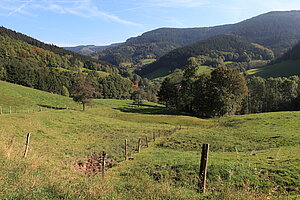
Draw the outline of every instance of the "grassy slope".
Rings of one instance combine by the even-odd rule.
[[[171,71],[169,69],[163,68],[159,68],[161,69],[155,70],[155,71],[148,74],[143,77],[145,78],[152,79],[162,77],[164,77],[170,74]]]
[[[299,192],[300,181],[300,127],[299,123],[300,112],[282,112],[228,117],[220,119],[205,120],[187,116],[177,116],[152,103],[139,108],[132,106],[132,101],[110,100],[96,100],[94,108],[89,108],[87,112],[83,112],[76,110],[49,110],[44,112],[8,114],[0,116],[0,175],[0,199],[181,199],[198,199],[203,197],[196,192],[198,170],[201,144],[207,142],[211,144],[211,151],[209,160],[208,189],[207,198],[220,199],[244,199],[283,198],[287,195],[296,199]],[[122,156],[123,141],[126,137],[129,142],[129,151],[133,153],[137,139],[173,128],[180,123],[183,129],[170,136],[161,137],[147,149],[143,149],[140,154],[132,154],[134,160],[119,163],[109,170],[105,180],[98,176],[87,178],[74,170],[72,163],[83,159],[92,152],[100,152],[105,149],[111,158],[120,161]],[[0,103],[3,104],[2,99],[10,99],[9,95],[17,96],[18,90],[23,101],[11,101],[16,106],[31,106],[43,101],[44,104],[61,103],[76,106],[70,99],[6,83],[0,82],[1,91],[7,91],[0,93]],[[24,148],[25,136],[27,132],[32,132],[31,149],[27,160],[20,159]],[[9,149],[9,142],[10,138],[14,138],[13,147]]]
[[[205,73],[209,73],[215,68],[208,66],[199,66],[197,73],[199,75]],[[169,77],[173,75],[173,73],[165,76],[163,76],[153,79],[154,80],[159,82],[163,82],[163,80],[167,77]],[[148,78],[152,78],[154,77],[150,77]],[[157,72],[156,70],[155,72]]]
[[[40,91],[18,85],[0,81],[0,105],[3,109],[3,113],[4,112],[8,113],[10,105],[12,108],[12,112],[27,112],[28,109],[38,111],[39,109],[38,105],[41,105],[53,107],[78,107],[78,105],[73,102],[72,99],[58,95],[50,94],[46,92]]]
[[[289,60],[291,61],[286,61],[276,64],[265,67],[253,69],[247,71],[249,75],[253,76],[258,76],[266,78],[271,77],[281,77],[285,76],[286,77],[300,74],[300,60]]]

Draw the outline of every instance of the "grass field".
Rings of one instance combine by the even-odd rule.
[[[198,69],[197,73],[200,74],[205,73],[209,73],[214,70],[214,68],[209,66],[200,66]]]
[[[144,76],[144,78],[152,79],[162,77],[168,76],[166,75],[170,74],[171,71],[168,69],[164,68],[160,68],[160,69],[154,71]]]
[[[47,93],[42,91],[36,90],[18,85],[0,81],[0,105],[4,113],[8,113],[11,107],[12,112],[15,113],[17,112],[20,113],[28,112],[28,110],[31,112],[36,112],[40,110],[41,105],[44,109],[48,107],[65,108],[67,107],[80,108],[80,106],[72,101],[72,99],[63,96],[52,94]]]
[[[213,71],[214,68],[209,66],[199,66],[197,71],[197,75],[199,75],[205,73],[211,73],[209,72]],[[161,73],[161,76],[154,79],[153,80],[161,83],[162,82],[163,82],[166,77],[172,77],[174,75],[174,71],[172,74],[166,75],[162,75]],[[158,73],[158,74],[160,73],[159,70],[154,73]]]
[[[0,115],[0,199],[161,199],[299,199],[300,175],[300,112],[282,112],[225,117],[218,119],[201,119],[189,116],[179,115],[170,111],[159,105],[148,103],[140,107],[135,107],[130,100],[96,100],[94,108],[88,108],[86,112],[79,111],[80,105],[74,103],[71,99],[3,82],[0,82],[0,104],[18,107],[34,106],[38,104],[57,105],[66,105],[77,109],[63,110],[49,110],[41,112],[8,114]],[[83,161],[93,152],[101,152],[105,150],[112,163],[104,179],[100,176],[87,176],[79,172],[74,166],[74,162]],[[200,152],[202,143],[210,143],[210,150],[208,172],[208,193],[203,195],[197,193],[197,176],[199,169]],[[155,142],[151,142],[149,148],[142,147],[141,153],[137,154],[135,150],[138,139],[146,136],[150,138],[155,133],[161,133],[179,126],[183,127],[171,135],[158,138]],[[27,159],[22,158],[27,132],[31,132],[30,150]],[[128,138],[129,150],[131,159],[123,162],[123,142]]]
[[[247,71],[250,76],[259,76],[264,78],[275,77],[286,77],[300,74],[300,60],[289,60],[291,61],[286,61],[276,64],[265,67],[258,68],[252,69]]]
[[[149,64],[150,64],[156,61],[156,59],[142,59],[144,60],[140,60],[141,65],[143,66]]]

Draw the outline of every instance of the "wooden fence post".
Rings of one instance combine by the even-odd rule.
[[[147,137],[146,135],[145,139],[146,143],[146,147],[149,147],[148,135]]]
[[[153,134],[153,139],[154,143],[156,139],[156,134],[154,132]]]
[[[26,144],[24,154],[23,158],[24,157],[25,159],[28,153],[29,147],[30,138],[31,134],[29,132],[27,135]]]
[[[106,163],[107,155],[105,151],[103,151],[102,156],[102,171],[101,169],[102,173],[102,177],[106,176],[105,175],[105,171]]]
[[[208,158],[209,148],[209,144],[203,144],[202,146],[202,150],[200,166],[199,179],[198,185],[199,187],[199,192],[201,193],[205,193],[206,191],[206,182],[207,166]]]
[[[141,147],[141,139],[139,137],[137,148],[137,152],[140,153]]]
[[[128,158],[127,155],[127,147],[128,146],[127,142],[128,144],[127,139],[125,139],[124,153],[125,160],[129,159]]]

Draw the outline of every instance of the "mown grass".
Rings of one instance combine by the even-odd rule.
[[[142,59],[144,60],[140,60],[141,65],[143,66],[149,64],[150,64],[156,61],[156,59]]]
[[[299,66],[300,60],[291,60],[289,61],[283,61],[283,62],[268,66],[264,67],[257,68],[249,70],[246,72],[251,76],[259,76],[264,78],[275,77],[287,77],[300,74],[300,68]]]
[[[300,175],[300,127],[299,122],[300,112],[284,112],[234,116],[209,120],[180,115],[169,111],[160,105],[147,103],[140,107],[134,106],[130,100],[96,100],[94,108],[88,108],[85,113],[79,110],[53,110],[31,113],[21,113],[0,115],[0,199],[184,199],[299,199]],[[11,94],[18,98],[22,98],[22,102],[10,100],[14,106],[28,106],[43,103],[76,106],[70,99],[6,83],[0,82],[1,91],[7,91],[0,94],[1,105],[5,105],[2,99],[10,99]],[[113,167],[109,169],[105,178],[98,176],[87,177],[74,169],[74,162],[84,160],[93,152],[101,152],[108,151],[108,157],[113,160]],[[202,143],[211,143],[208,170],[208,192],[204,195],[197,193],[197,176],[199,169],[200,152]],[[182,129],[171,135],[158,138],[155,142],[151,142],[149,148],[142,147],[142,153],[136,154],[135,150],[138,138],[151,137],[153,133],[162,133],[180,125]],[[27,159],[22,158],[27,131],[32,133],[29,153]],[[130,156],[133,160],[123,161],[123,147],[124,139],[128,139]]]
[[[200,66],[198,69],[197,73],[199,74],[206,73],[211,73],[209,72],[213,71],[214,68],[209,66]]]

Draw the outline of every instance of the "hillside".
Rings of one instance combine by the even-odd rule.
[[[251,76],[258,76],[266,78],[269,77],[286,77],[296,75],[300,76],[300,65],[299,67],[300,61],[300,42],[299,42],[295,45],[284,54],[280,57],[275,60],[269,65],[250,70],[247,73]]]
[[[82,46],[70,47],[63,47],[64,49],[78,53],[85,55],[91,55],[96,52],[104,49],[108,47],[104,46],[100,46],[90,45],[80,45]]]
[[[83,45],[72,47],[62,47],[65,49],[71,51],[88,56],[89,56],[93,57],[98,51],[106,49],[112,47],[119,45],[117,44],[113,44],[111,45],[103,46],[87,45]]]
[[[262,46],[250,43],[243,39],[237,36],[231,35],[219,35],[221,36],[216,36],[203,41],[198,42],[191,45],[176,49],[170,52],[163,56],[157,61],[145,66],[140,71],[136,71],[142,76],[145,76],[153,78],[164,76],[171,73],[174,69],[179,68],[184,68],[187,64],[189,58],[194,57],[198,60],[198,64],[207,66],[215,67],[221,64],[226,64],[234,65],[233,62],[237,63],[236,66],[242,68],[239,63],[248,63],[253,60],[271,60],[274,56],[272,51],[263,47]],[[248,65],[244,64],[246,66]]]
[[[275,61],[277,63],[281,62],[282,61],[292,60],[296,60],[300,59],[300,41],[290,49]]]
[[[284,61],[270,65],[253,69],[248,70],[247,73],[250,76],[257,76],[265,78],[274,77],[287,77],[296,75],[299,76],[300,74],[300,66],[299,68],[300,59],[296,60],[294,60]]]
[[[236,24],[231,31],[231,33],[239,35],[247,39],[248,41],[257,43],[271,49],[278,55],[279,55],[294,45],[300,40],[299,36],[300,30],[300,11],[273,11],[244,21]]]
[[[146,59],[157,59],[174,49],[184,46],[218,35],[232,33],[244,37],[250,42],[254,42],[271,49],[278,55],[287,49],[292,47],[294,44],[300,40],[300,19],[300,11],[282,11],[278,12],[272,12],[260,15],[256,17],[243,21],[239,23],[220,26],[199,28],[162,28],[147,32],[140,36],[128,39],[125,43],[120,44],[115,47],[105,49],[99,52],[99,58],[115,65],[124,65],[124,63],[130,63],[130,66],[142,66],[143,60]]]
[[[8,29],[4,27],[0,27],[0,35],[6,37],[17,40],[42,49],[50,51],[61,56],[68,56],[72,58],[68,61],[72,64],[76,63],[76,59],[84,63],[88,67],[89,65],[90,67],[92,62],[103,65],[108,65],[108,63],[102,62],[98,60],[76,53],[54,45],[44,43],[40,41],[28,36],[18,32]]]
[[[94,107],[84,112],[76,110],[51,110],[39,112],[0,115],[0,170],[1,174],[0,185],[0,199],[145,199],[261,199],[288,198],[295,199],[299,197],[300,178],[299,173],[299,155],[300,129],[298,121],[300,112],[283,112],[236,116],[207,120],[181,115],[172,115],[159,105],[153,104],[146,104],[141,107],[133,106],[131,101],[113,100],[97,100]],[[31,105],[27,102],[50,104],[57,101],[63,104],[71,103],[69,99],[31,89],[26,89],[19,86],[0,82],[1,89],[8,91],[0,94],[0,99],[9,99],[11,94],[15,94],[27,91],[21,95],[24,101],[14,102],[15,106]],[[197,178],[199,170],[200,151],[202,143],[211,143],[208,164],[208,175],[207,194],[202,195],[197,192]],[[100,153],[105,150],[108,154],[108,168],[104,178],[99,174],[94,174],[78,167],[88,161],[93,152]],[[31,132],[30,150],[26,159],[22,159],[26,134]],[[128,150],[131,160],[123,161],[124,139],[128,140]],[[151,137],[159,132],[161,136],[154,143],[152,138],[148,148],[145,147],[145,136]],[[140,137],[143,143],[141,154],[135,151],[137,142]],[[168,131],[181,124],[181,129],[172,134]],[[96,168],[87,168],[93,171],[98,172]]]
[[[130,98],[132,86],[132,81],[121,76],[118,69],[110,64],[101,62],[90,58],[52,45],[48,45],[29,37],[2,27],[0,30],[0,80],[9,82],[49,92],[67,96],[72,95],[72,86],[78,76],[87,76],[91,81],[96,90],[96,98]]]
[[[21,113],[28,112],[28,108],[32,112],[36,112],[40,111],[40,106],[47,108],[65,108],[69,107],[76,108],[80,108],[80,105],[75,103],[72,99],[59,95],[57,95],[42,91],[14,84],[2,81],[0,81],[0,87],[1,91],[0,100],[0,105],[3,113],[8,113],[11,106],[12,113]]]

